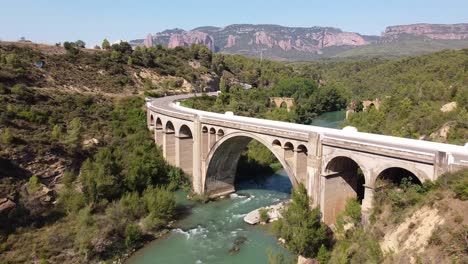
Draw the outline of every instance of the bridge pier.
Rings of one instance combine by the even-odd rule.
[[[176,166],[180,167],[187,175],[192,175],[193,173],[193,137],[180,136],[176,138],[176,150],[177,148],[178,152],[176,155]]]
[[[355,198],[357,197],[357,192],[356,190],[358,182],[357,178],[357,174],[349,173],[338,173],[340,172],[326,175],[322,175],[321,180],[321,199],[320,206],[322,214],[323,220],[327,225],[335,223],[336,217],[345,209],[346,205],[348,199]]]
[[[176,162],[175,139],[175,132],[173,131],[166,131],[164,132],[163,143],[163,154],[165,158],[168,163],[174,166],[176,166]]]
[[[369,224],[369,219],[372,212],[373,204],[374,192],[374,188],[366,185],[364,185],[364,199],[362,200],[361,211],[361,221],[365,226],[368,222]]]
[[[163,139],[164,141],[164,133],[161,127],[160,129],[156,128],[155,128],[154,131],[155,142],[158,146],[162,147],[164,144]]]

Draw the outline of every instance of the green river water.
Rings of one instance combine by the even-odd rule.
[[[242,218],[249,212],[260,207],[275,204],[290,197],[291,184],[285,172],[281,170],[271,176],[263,178],[253,176],[250,180],[241,181],[236,186],[236,192],[225,199],[204,204],[196,204],[187,200],[182,192],[177,193],[178,204],[192,208],[190,214],[178,222],[179,228],[172,230],[168,236],[151,243],[135,253],[126,263],[131,264],[147,264],[151,263],[162,264],[200,264],[204,263],[211,264],[228,264],[268,263],[268,251],[281,252],[286,256],[290,256],[289,252],[277,244],[275,236],[269,232],[265,226],[252,226],[245,223]],[[312,125],[335,128],[344,120],[345,111],[324,113],[313,121]],[[238,251],[232,252],[237,243]]]

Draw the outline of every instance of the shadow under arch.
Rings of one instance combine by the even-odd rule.
[[[202,185],[203,183],[204,193],[211,197],[215,197],[231,193],[235,191],[235,176],[240,156],[247,146],[252,140],[256,140],[269,149],[281,164],[291,182],[292,185],[295,189],[298,185],[298,182],[293,173],[293,169],[290,165],[280,154],[277,148],[274,148],[269,141],[258,136],[252,133],[244,132],[237,132],[225,136],[218,141],[210,150],[206,162],[206,172],[203,176]]]
[[[398,186],[402,183],[403,179],[407,179],[410,183],[417,184],[421,185],[425,180],[425,178],[419,178],[417,174],[407,169],[400,167],[390,167],[381,171],[376,178],[376,182],[380,180],[390,182]],[[375,187],[380,187],[379,184],[375,184],[378,185]]]
[[[346,156],[342,156],[338,155],[328,160],[324,168],[322,180],[323,186],[321,197],[321,205],[324,222],[328,224],[335,223],[337,217],[341,212],[345,210],[347,203],[349,199],[357,199],[361,204],[365,198],[365,190],[366,178],[358,162],[351,158]]]
[[[341,156],[337,156],[328,161],[325,168],[325,173],[328,178],[339,177],[355,192],[356,198],[361,202],[364,198],[364,186],[366,183],[365,176],[362,170],[360,165],[353,159],[349,157]]]

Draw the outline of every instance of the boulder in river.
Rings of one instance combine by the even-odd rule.
[[[250,212],[244,217],[244,221],[249,224],[254,225],[260,222],[261,221],[260,212],[261,209],[266,209],[268,214],[268,222],[272,222],[278,220],[281,216],[281,212],[287,202],[282,202],[280,203],[275,205],[259,208]]]

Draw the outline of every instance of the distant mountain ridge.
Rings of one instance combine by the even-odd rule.
[[[282,60],[303,60],[332,57],[344,57],[348,54],[360,54],[359,50],[364,47],[366,51],[370,45],[377,53],[384,52],[382,43],[396,43],[397,48],[399,43],[410,40],[410,50],[401,53],[419,53],[415,40],[425,41],[421,52],[434,49],[434,51],[444,47],[453,48],[468,47],[468,23],[466,24],[451,24],[447,25],[437,24],[420,24],[393,26],[387,27],[381,36],[368,36],[353,32],[345,32],[340,29],[332,27],[288,27],[276,25],[264,24],[255,25],[251,24],[234,24],[222,28],[210,26],[200,27],[187,31],[180,29],[172,29],[153,34],[148,34],[146,38],[129,41],[134,46],[145,46],[149,47],[160,45],[172,48],[180,46],[189,46],[193,44],[204,45],[214,52],[233,54],[240,54],[252,57],[261,57]],[[404,50],[409,45],[401,45]],[[440,41],[444,41],[442,46]],[[454,41],[453,45],[449,41]]]

